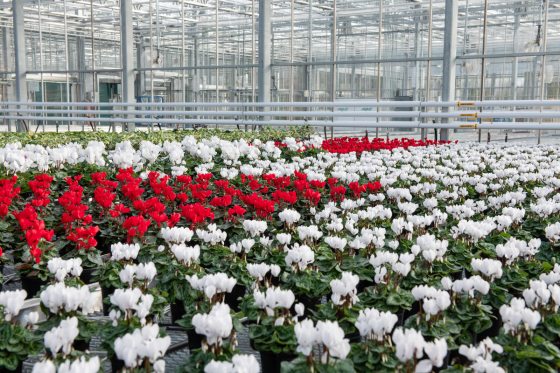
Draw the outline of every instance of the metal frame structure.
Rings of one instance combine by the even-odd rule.
[[[513,101],[500,101],[445,102],[437,101],[380,101],[365,105],[363,101],[329,102],[302,102],[282,103],[278,102],[228,103],[161,103],[159,110],[153,110],[153,103],[37,103],[5,102],[0,105],[2,112],[0,119],[25,121],[37,125],[36,130],[48,121],[59,125],[72,122],[83,122],[108,123],[114,128],[116,124],[122,124],[124,128],[131,123],[152,128],[155,126],[188,127],[196,125],[247,126],[280,126],[303,125],[319,127],[360,128],[427,129],[432,128],[444,130],[455,129],[522,130],[560,130],[560,100],[523,100]],[[109,105],[112,109],[110,118],[102,117]],[[528,108],[524,110],[508,110],[517,107]],[[262,111],[267,111],[266,118],[262,118]]]
[[[133,103],[138,96],[163,96],[166,102],[220,102],[224,103],[279,102],[307,102],[363,100],[373,103],[394,99],[451,101],[488,99],[511,100],[560,99],[560,0],[243,0],[13,0],[0,2],[0,23],[1,37],[0,101],[64,102],[67,108],[90,97],[95,102],[105,101]],[[27,130],[19,121],[7,120],[7,129]],[[126,129],[133,130],[135,113],[131,113]]]

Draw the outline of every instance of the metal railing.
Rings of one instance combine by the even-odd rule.
[[[472,101],[439,102],[435,101],[373,101],[358,100],[334,102],[284,102],[262,103],[141,103],[37,102],[0,102],[0,118],[3,122],[3,130],[12,131],[14,123],[24,124],[25,130],[32,130],[33,125],[37,126],[55,123],[59,125],[82,124],[107,124],[115,128],[118,123],[127,128],[135,126],[183,127],[190,126],[289,126],[306,125],[320,127],[361,128],[455,129],[560,130],[560,100]]]

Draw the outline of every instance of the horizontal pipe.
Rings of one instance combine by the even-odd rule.
[[[119,115],[149,115],[172,116],[262,116],[266,114],[258,111],[168,111],[140,110],[135,111],[123,110],[111,110],[110,112],[102,110],[74,110],[56,109],[52,110],[36,109],[11,109],[6,110],[14,114],[21,113],[54,114],[52,113],[67,114],[74,114],[91,115],[95,114],[102,115],[106,114]],[[380,112],[368,111],[340,111],[336,112],[328,111],[267,111],[266,116],[314,116],[337,117],[386,117],[415,118],[419,116],[420,112],[416,111],[384,111]]]
[[[126,106],[133,107],[150,107],[154,106],[163,107],[399,107],[406,108],[415,107],[424,108],[431,107],[435,108],[448,107],[477,107],[506,106],[545,107],[560,106],[560,100],[497,100],[475,101],[454,101],[450,102],[432,101],[397,101],[350,100],[346,101],[324,102],[272,102],[266,103],[258,102],[212,103],[206,102],[202,103],[190,102],[140,103],[124,103],[120,102],[112,103],[80,102],[0,102],[0,106],[13,106],[68,107],[72,106],[79,107],[122,107]]]
[[[277,126],[300,126],[305,125],[318,127],[379,128],[426,128],[469,129],[508,129],[535,130],[539,129],[544,130],[560,130],[560,123],[516,122],[478,123],[457,122],[447,123],[423,123],[416,121],[389,121],[385,122],[347,121],[330,121],[312,120],[304,121],[282,120],[242,120],[220,119],[178,119],[134,118],[129,119],[117,118],[87,118],[79,117],[75,118],[63,117],[49,117],[39,118],[31,116],[0,116],[0,119],[8,119],[33,120],[42,119],[46,121],[54,121],[67,122],[71,121],[80,122],[91,122],[126,123],[133,122],[137,124],[148,124],[199,125],[203,124],[240,125]]]
[[[470,111],[435,112],[403,111],[283,111],[267,111],[266,116],[271,117],[284,116],[291,117],[295,116],[312,117],[344,117],[371,118],[386,117],[419,119],[424,118],[458,118],[463,117],[471,119],[514,118],[526,119],[530,118],[553,119],[560,118],[560,111],[553,110],[539,111],[518,111],[488,111],[484,112]],[[146,115],[169,116],[218,116],[231,117],[248,116],[253,117],[266,115],[260,111],[190,111],[168,110],[164,111],[156,110],[138,110],[134,111],[128,110],[78,110],[56,109],[32,109],[12,108],[4,110],[13,116],[19,113],[36,114],[47,114],[46,118],[50,115],[54,114],[67,115],[71,114],[84,115]],[[43,116],[37,116],[37,118],[43,118]],[[71,115],[67,118],[74,118]]]

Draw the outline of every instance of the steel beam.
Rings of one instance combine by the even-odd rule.
[[[272,0],[259,0],[259,8],[258,29],[259,33],[258,46],[258,96],[259,102],[270,102],[271,90],[271,63],[272,27],[271,17],[272,9]]]
[[[24,27],[24,22],[23,1],[19,0],[12,0],[13,16],[14,49],[15,57],[15,93],[16,101],[21,102],[27,102],[27,88],[26,75],[27,71],[26,60],[25,32]],[[16,123],[16,128],[17,132],[25,132],[27,129],[24,122],[19,119]]]
[[[122,101],[126,103],[135,103],[134,88],[134,54],[133,47],[134,45],[133,28],[132,0],[121,0],[120,3],[121,41],[120,47],[121,51],[122,77],[121,83],[122,89]],[[134,122],[130,121],[125,123],[124,130],[129,131],[134,131]],[[132,115],[128,115],[127,118],[132,118]]]
[[[457,45],[458,4],[458,0],[446,0],[445,5],[445,17],[444,40],[443,68],[442,85],[442,100],[445,102],[455,100],[456,61]],[[449,140],[449,130],[446,128],[441,130],[441,140]]]

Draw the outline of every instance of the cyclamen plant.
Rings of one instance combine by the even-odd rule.
[[[29,354],[39,353],[40,349],[40,340],[34,335],[33,331],[34,325],[38,322],[39,316],[37,312],[28,313],[26,317],[19,319],[17,318],[24,304],[27,294],[25,290],[18,290],[14,291],[6,291],[0,292],[0,315],[2,315],[2,320],[0,320],[0,334],[6,336],[10,336],[10,338],[0,338],[0,369],[8,371],[13,371],[18,369]]]

